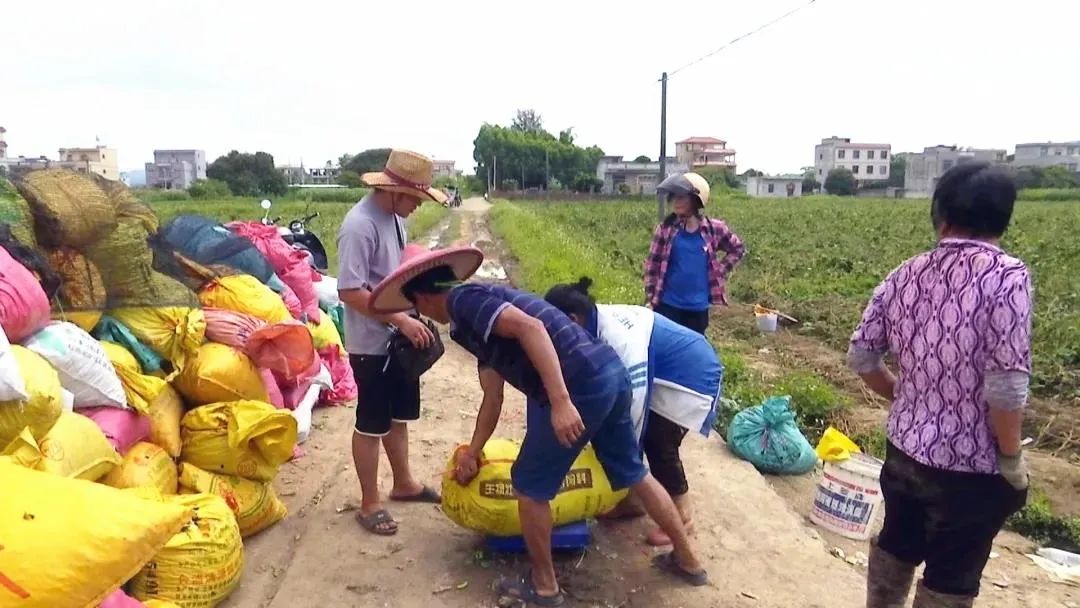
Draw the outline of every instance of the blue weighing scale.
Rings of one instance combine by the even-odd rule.
[[[587,549],[591,541],[590,527],[586,521],[581,521],[553,528],[551,543],[552,549],[566,551]],[[490,551],[497,553],[524,553],[526,549],[523,537],[519,535],[506,537],[494,536],[486,536],[485,543]]]

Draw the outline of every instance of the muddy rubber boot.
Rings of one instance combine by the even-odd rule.
[[[918,586],[913,606],[913,608],[972,608],[974,605],[975,597],[971,596],[963,596],[946,594],[933,591],[926,588],[921,581]]]
[[[877,546],[876,539],[871,545],[868,568],[866,608],[904,608],[914,577],[916,566],[900,560]]]

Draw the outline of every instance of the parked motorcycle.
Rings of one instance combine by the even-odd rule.
[[[329,269],[328,258],[325,248],[318,236],[308,230],[306,224],[319,215],[318,211],[303,218],[294,219],[290,221],[287,227],[277,225],[281,217],[270,218],[271,200],[264,200],[260,203],[265,215],[260,222],[264,225],[271,225],[276,227],[280,236],[295,249],[304,252],[307,256],[309,265],[322,274],[327,274]]]

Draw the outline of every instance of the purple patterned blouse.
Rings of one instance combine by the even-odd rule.
[[[851,340],[851,346],[878,353],[891,352],[899,364],[899,373],[887,429],[891,443],[919,462],[935,468],[964,472],[997,473],[996,445],[983,392],[985,373],[1013,371],[1031,373],[1030,343],[1032,298],[1029,272],[1023,262],[987,242],[944,238],[935,249],[911,258],[891,273],[876,289]]]

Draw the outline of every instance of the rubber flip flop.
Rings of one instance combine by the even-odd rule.
[[[498,584],[498,592],[501,597],[508,597],[533,605],[543,607],[559,607],[565,605],[565,597],[561,590],[554,596],[542,596],[538,594],[532,581],[531,572],[518,577],[503,577]]]
[[[396,502],[407,502],[441,504],[441,497],[437,491],[425,485],[420,492],[414,495],[402,497],[397,497],[391,496],[390,499]]]
[[[708,584],[708,577],[706,571],[703,569],[697,572],[690,572],[678,564],[673,552],[661,554],[653,558],[652,565],[662,571],[676,577],[693,586],[703,586]]]
[[[374,534],[384,536],[390,536],[395,535],[398,531],[397,523],[386,509],[383,509],[365,517],[362,513],[357,513],[356,518],[359,524],[368,531]],[[382,524],[393,524],[389,527]]]

